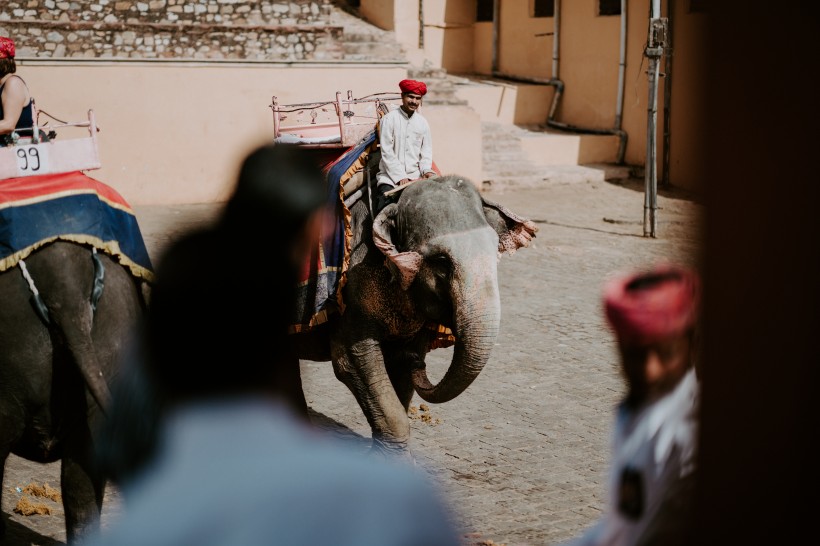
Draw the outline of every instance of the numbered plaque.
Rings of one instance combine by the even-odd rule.
[[[48,173],[50,169],[49,158],[49,149],[47,145],[41,144],[31,144],[16,147],[14,151],[17,157],[17,168],[18,176],[28,176]]]

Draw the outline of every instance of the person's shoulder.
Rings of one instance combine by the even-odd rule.
[[[18,74],[14,74],[7,79],[4,85],[4,89],[7,89],[11,91],[24,91],[27,87],[25,82]]]

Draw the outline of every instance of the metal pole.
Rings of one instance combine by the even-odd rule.
[[[649,58],[649,92],[647,130],[647,143],[645,177],[644,228],[644,236],[656,237],[657,184],[656,159],[657,94],[657,84],[659,68],[659,58],[648,54]]]
[[[660,10],[660,0],[653,0],[651,6],[647,46],[645,54],[649,60],[648,76],[649,80],[649,92],[647,118],[647,143],[645,175],[644,226],[644,236],[656,237],[657,221],[656,217],[657,205],[657,160],[656,156],[657,144],[656,140],[657,126],[657,116],[659,65],[666,43],[667,19],[658,17]]]

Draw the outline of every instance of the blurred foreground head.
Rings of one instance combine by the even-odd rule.
[[[169,247],[159,262],[146,321],[146,346],[150,375],[171,400],[231,394],[270,389],[276,362],[287,354],[286,331],[295,301],[297,273],[308,256],[322,218],[326,199],[325,183],[320,169],[305,152],[294,147],[270,145],[257,148],[242,163],[237,183],[220,219],[212,228],[196,231],[182,238]]]
[[[659,397],[673,389],[693,364],[694,334],[700,306],[700,281],[696,272],[686,267],[673,264],[662,264],[643,271],[617,276],[609,281],[604,288],[604,304],[606,316],[617,337],[623,370],[629,386],[628,401],[636,404]]]
[[[318,221],[327,199],[326,183],[315,158],[303,150],[293,145],[265,145],[251,152],[241,165],[237,182],[232,196],[226,205],[220,226],[235,235],[242,241],[259,239],[278,244],[291,242],[304,234],[305,228],[317,227],[311,222]]]
[[[699,306],[700,284],[697,274],[688,268],[672,264],[656,265],[648,270],[618,276],[609,281],[604,290],[604,300],[607,319],[615,331],[620,343],[627,344],[642,344],[681,336],[694,326]]]

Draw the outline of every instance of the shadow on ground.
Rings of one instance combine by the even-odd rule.
[[[662,187],[659,180],[658,187],[658,196],[671,199],[678,199],[690,201],[701,205],[704,204],[704,197],[701,193],[672,186],[668,187]],[[607,180],[607,183],[643,194],[645,193],[646,185],[645,180],[641,178],[630,177],[630,178],[617,179]]]
[[[6,522],[6,527],[5,536],[0,541],[0,545],[5,546],[51,546],[64,545],[65,543],[43,535],[19,523],[8,518],[6,514],[0,514],[0,517],[4,518]]]

